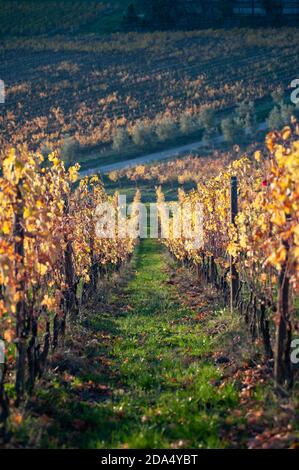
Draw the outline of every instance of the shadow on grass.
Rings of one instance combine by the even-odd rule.
[[[168,259],[165,249],[156,241],[148,239],[141,241],[133,260],[130,279],[115,287],[109,298],[115,308],[99,309],[97,304],[90,306],[76,332],[71,347],[72,355],[75,346],[76,355],[61,371],[62,358],[57,357],[58,370],[52,370],[44,383],[51,381],[51,386],[39,388],[38,397],[32,405],[32,410],[39,418],[33,423],[29,419],[22,429],[27,426],[27,435],[44,425],[39,447],[54,448],[173,448],[226,447],[219,434],[219,429],[230,407],[235,406],[237,402],[236,392],[230,384],[219,390],[211,383],[219,378],[219,374],[209,358],[213,347],[211,340],[204,333],[200,324],[194,321],[194,313],[181,304],[173,289],[167,284],[168,278],[167,267]]]

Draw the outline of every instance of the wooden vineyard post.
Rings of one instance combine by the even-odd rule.
[[[64,293],[65,300],[64,309],[64,317],[62,322],[60,326],[62,335],[64,336],[65,330],[66,320],[66,316],[70,313],[71,318],[75,319],[77,315],[76,288],[77,288],[73,257],[73,247],[71,242],[65,234],[65,240],[66,246],[64,254],[64,266],[65,282],[67,286],[67,289]],[[65,195],[64,200],[65,203],[64,208],[64,214],[67,220],[70,214],[69,197]]]
[[[238,274],[233,256],[230,256],[230,304],[232,315],[235,307],[235,302],[237,295],[239,283],[239,279]],[[237,177],[233,176],[231,179],[231,196],[230,200],[231,212],[231,223],[235,226],[235,220],[238,213],[238,184]]]
[[[17,186],[16,201],[16,207],[14,217],[13,236],[14,236],[15,272],[15,278],[17,283],[16,294],[20,296],[16,306],[16,339],[17,348],[16,371],[16,392],[17,398],[16,402],[18,406],[23,397],[25,386],[25,374],[28,330],[25,303],[23,296],[25,288],[23,275],[25,251],[24,250],[24,203],[21,191],[22,183],[21,179]]]
[[[274,373],[276,385],[288,388],[291,388],[293,384],[293,373],[291,361],[292,324],[289,309],[290,280],[288,270],[289,246],[287,242],[284,242],[284,246],[287,254],[285,262],[282,267],[279,279],[278,304],[277,320],[276,325],[276,337],[275,358]]]

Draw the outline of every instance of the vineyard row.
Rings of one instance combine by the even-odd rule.
[[[222,294],[226,303],[231,305],[232,311],[239,311],[249,327],[255,343],[263,346],[265,358],[270,361],[274,358],[274,372],[277,385],[291,387],[293,382],[292,347],[292,337],[298,330],[298,318],[299,262],[299,127],[294,118],[292,124],[281,131],[267,135],[265,151],[256,151],[253,159],[246,156],[233,162],[216,176],[200,179],[196,189],[189,193],[179,190],[179,204],[201,204],[203,208],[203,243],[201,248],[195,248],[191,240],[183,236],[177,237],[172,223],[165,215],[165,211],[160,209],[160,220],[165,234],[168,230],[171,236],[163,241],[175,258],[195,269],[204,280],[215,285]],[[158,207],[162,207],[165,200],[162,188],[157,188]]]
[[[134,250],[136,240],[129,236],[104,239],[96,236],[97,216],[96,210],[99,204],[108,202],[117,205],[118,195],[108,197],[98,176],[85,178],[76,184],[79,165],[67,169],[54,152],[45,161],[41,155],[31,153],[25,148],[11,151],[2,158],[0,178],[0,339],[5,342],[5,363],[0,365],[0,422],[5,423],[9,410],[11,399],[18,405],[33,389],[36,381],[43,373],[49,353],[57,348],[63,340],[67,325],[78,317],[80,306],[88,301],[97,288],[99,277],[105,272],[117,268],[129,258]],[[137,191],[128,222],[133,228],[137,221],[137,204],[141,196]],[[15,383],[12,397],[7,395],[7,385]]]

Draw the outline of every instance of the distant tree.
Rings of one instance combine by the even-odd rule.
[[[275,130],[280,129],[283,125],[282,118],[280,110],[278,106],[275,106],[271,111],[267,120],[267,124],[270,130]]]
[[[281,88],[278,89],[272,92],[271,96],[273,101],[276,105],[281,106],[284,102],[284,90]]]
[[[275,21],[279,20],[282,16],[283,8],[283,4],[282,0],[261,0],[262,5],[265,10],[267,18],[272,22]]]
[[[219,12],[221,18],[224,19],[230,18],[233,16],[235,0],[221,0],[218,4],[217,8]]]
[[[135,25],[138,23],[139,19],[136,9],[135,4],[131,3],[130,3],[127,8],[126,11],[123,16],[123,23],[129,25]]]
[[[153,146],[154,141],[154,134],[152,126],[148,125],[146,125],[143,123],[138,123],[135,128],[133,132],[132,137],[133,141],[136,146],[144,148]]]
[[[208,143],[210,143],[217,132],[216,115],[215,110],[214,110],[210,108],[206,108],[206,109],[200,112],[199,116],[199,120],[198,120],[200,128],[203,130],[203,139]]]
[[[294,106],[282,103],[280,106],[278,105],[275,106],[270,113],[268,118],[267,121],[268,126],[270,130],[278,130],[282,128],[284,126],[289,124],[292,116],[297,114],[296,113],[296,109]]]
[[[170,23],[171,13],[171,2],[167,0],[166,1],[160,0],[146,0],[144,7],[146,16],[150,23],[162,25],[166,25]]]
[[[254,104],[252,101],[242,101],[238,106],[236,110],[236,119],[240,128],[243,128],[245,134],[254,135],[257,130],[257,121]]]
[[[174,137],[177,132],[177,129],[175,123],[169,118],[164,118],[157,124],[156,129],[156,134],[159,140],[159,141],[163,142],[173,137]]]
[[[126,147],[127,147],[130,141],[129,135],[127,129],[123,128],[117,128],[114,130],[113,137],[113,142],[112,147],[115,151],[119,152],[125,148]]]
[[[296,112],[296,110],[294,106],[293,105],[283,104],[280,111],[283,124],[283,125],[287,125],[290,123],[291,119],[291,118]]]
[[[282,9],[282,0],[261,0],[262,5],[265,10],[267,14],[271,15]]]
[[[63,142],[60,153],[61,157],[61,159],[65,162],[67,166],[71,165],[77,160],[78,154],[80,147],[78,142],[75,138],[71,137],[68,135],[66,135]]]
[[[222,120],[221,125],[221,129],[224,137],[227,142],[232,143],[241,143],[245,141],[248,134],[251,138],[256,134],[257,128],[257,122],[254,104],[253,102],[243,101],[237,107],[235,113],[231,116],[227,118]]]
[[[175,24],[178,17],[178,11],[182,11],[178,7],[179,2],[171,0],[138,0],[141,7],[145,14],[147,20],[151,25],[165,29]]]
[[[210,142],[210,141],[213,136],[217,131],[216,116],[215,110],[214,110],[210,108],[207,108],[200,112],[198,122],[200,127],[203,131],[204,132],[203,136],[205,141]]]
[[[180,132],[184,135],[188,135],[195,131],[197,126],[195,120],[193,116],[184,114],[184,115],[181,116],[180,121],[180,125],[179,123],[180,128]]]
[[[272,92],[271,96],[274,103],[274,106],[269,115],[267,121],[268,127],[272,130],[279,129],[284,126],[290,123],[292,115],[296,116],[298,108],[296,106],[289,104],[285,102],[285,96],[283,88],[280,88]]]
[[[201,111],[199,116],[199,120],[202,126],[206,131],[210,129],[214,129],[215,127],[215,112],[214,110],[210,108],[207,108],[202,111]]]
[[[130,3],[127,8],[127,13],[126,15],[128,19],[135,19],[137,18],[137,14],[135,5],[132,3]]]
[[[238,143],[244,139],[244,129],[239,119],[235,117],[230,117],[223,119],[221,122],[221,130],[224,137],[225,141],[231,144],[233,144]]]

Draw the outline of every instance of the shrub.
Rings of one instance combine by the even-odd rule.
[[[244,129],[241,124],[240,120],[238,118],[230,117],[222,120],[221,124],[221,128],[225,141],[233,144],[234,143],[243,139],[244,135]]]
[[[68,136],[65,136],[63,144],[61,148],[60,154],[63,161],[68,165],[70,165],[74,163],[78,154],[80,148],[79,145],[78,141],[74,138],[67,135]]]
[[[279,88],[271,93],[271,95],[273,102],[277,105],[281,106],[284,102],[284,93],[283,89]]]
[[[175,136],[177,132],[177,129],[175,123],[169,118],[164,118],[163,120],[156,125],[156,134],[159,140],[159,141],[163,142]]]
[[[275,106],[270,113],[268,118],[267,120],[267,124],[270,130],[277,129],[283,127],[282,119],[279,107],[277,106]]]
[[[290,123],[290,120],[292,116],[295,112],[295,108],[293,105],[289,105],[285,104],[281,106],[281,110],[280,111],[283,125],[286,125]]]
[[[138,123],[135,127],[132,136],[133,141],[136,146],[144,148],[153,145],[154,141],[154,134],[152,126],[148,125],[146,125],[143,123]]]
[[[275,106],[270,113],[268,118],[267,120],[267,124],[270,130],[278,129],[281,128],[289,123],[292,115],[296,114],[296,109],[294,106],[285,104],[281,104],[280,106]]]
[[[130,141],[129,135],[127,129],[123,128],[116,128],[113,134],[113,142],[112,147],[114,151],[120,152],[123,148],[127,147]]]
[[[196,130],[196,123],[194,117],[189,115],[182,115],[180,119],[180,125],[179,123],[180,128],[180,132],[184,135],[188,135],[192,133]]]
[[[257,130],[257,121],[255,111],[254,103],[251,101],[242,101],[238,106],[236,112],[236,118],[237,124],[242,131],[243,129],[244,135],[248,134],[251,136],[255,134]]]
[[[216,128],[215,121],[215,110],[211,109],[212,108],[207,108],[200,112],[199,119],[200,123],[205,131],[206,132],[210,132],[210,131],[215,129]]]

